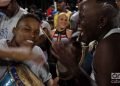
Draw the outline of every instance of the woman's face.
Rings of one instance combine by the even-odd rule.
[[[60,28],[64,28],[65,29],[68,25],[68,17],[67,16],[63,14],[64,15],[60,15],[58,18],[58,27]]]

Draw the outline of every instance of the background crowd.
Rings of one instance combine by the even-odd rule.
[[[75,1],[69,0],[45,0],[37,1],[39,0],[34,1],[30,0],[0,0],[0,86],[120,86],[119,76],[114,74],[120,74],[120,52],[119,54],[120,48],[120,40],[120,15],[119,11],[120,5],[120,0],[73,0]]]

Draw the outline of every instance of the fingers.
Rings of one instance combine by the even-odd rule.
[[[59,79],[59,77],[56,77],[53,81],[53,86],[60,86],[58,85]]]
[[[61,59],[60,58],[56,51],[58,50],[52,49],[51,48],[51,52],[57,59]]]

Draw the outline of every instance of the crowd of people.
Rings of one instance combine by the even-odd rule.
[[[16,0],[0,0],[0,86],[119,86],[120,84],[120,57],[119,59],[120,53],[119,54],[120,47],[119,43],[120,37],[120,15],[119,11],[120,5],[120,0],[78,0],[78,3],[76,4],[77,10],[74,11],[70,9],[69,5],[63,0],[57,0],[57,9],[55,9],[54,5],[51,5],[49,9],[46,11],[46,15],[43,14],[41,9],[37,9],[35,5],[30,6],[30,10],[26,10],[21,7]]]

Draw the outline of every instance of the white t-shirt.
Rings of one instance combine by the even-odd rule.
[[[43,82],[45,82],[52,78],[51,74],[48,70],[48,69],[43,66],[39,65],[32,61],[25,61],[24,63],[28,66],[35,75],[43,80]],[[41,55],[43,58],[44,60],[46,58],[43,52],[40,47],[36,46],[34,46],[32,51],[37,54]],[[0,49],[8,48],[7,39],[1,39],[0,42]],[[7,68],[7,66],[0,66],[0,77],[2,77],[5,72]],[[46,63],[47,65],[47,62]]]
[[[42,24],[41,24],[39,36],[43,35],[44,34],[43,29],[43,28],[47,28],[49,32],[51,29],[51,28],[50,24],[46,21],[42,20]]]
[[[50,24],[46,21],[42,20],[41,28],[42,27],[43,28],[47,28],[49,32],[51,29],[51,28]]]
[[[78,11],[72,15],[71,16],[70,20],[71,26],[72,29],[76,29],[77,27],[78,22],[79,18],[79,11]]]
[[[0,39],[4,38],[10,40],[13,38],[13,34],[12,31],[13,29],[16,25],[18,21],[23,14],[27,14],[27,11],[22,8],[21,7],[16,15],[15,15],[11,18],[9,18],[5,15],[3,16],[0,22]]]

